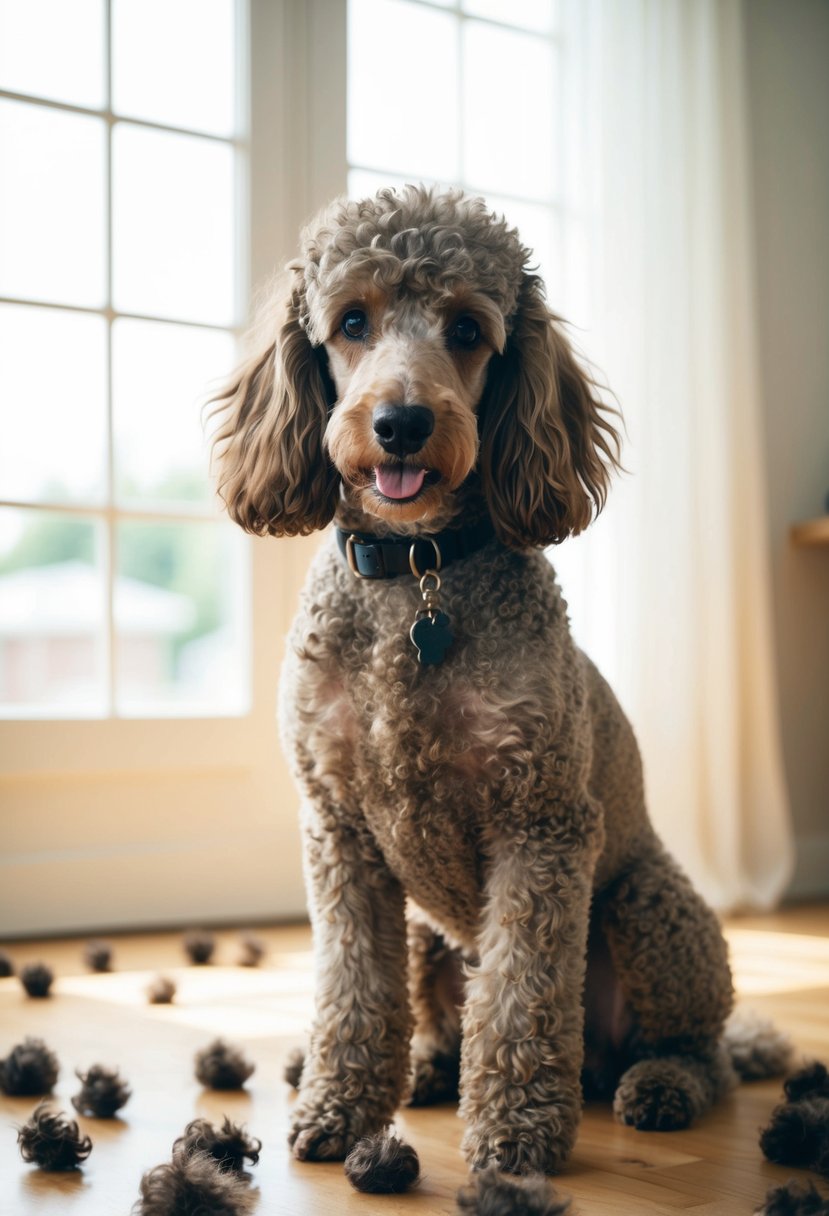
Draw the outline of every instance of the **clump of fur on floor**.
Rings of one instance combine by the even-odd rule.
[[[26,1162],[35,1164],[46,1171],[67,1170],[79,1168],[92,1151],[92,1140],[87,1136],[81,1137],[77,1122],[69,1119],[46,1103],[41,1103],[37,1107],[28,1122],[18,1130],[18,1139],[21,1155]]]
[[[352,1186],[359,1191],[366,1193],[402,1193],[414,1187],[419,1180],[420,1166],[416,1151],[388,1128],[374,1135],[359,1140],[348,1153],[344,1165],[345,1174]]]
[[[462,1188],[457,1194],[457,1210],[464,1216],[561,1216],[569,1210],[570,1200],[558,1196],[549,1180],[541,1174],[533,1174],[521,1177],[501,1173],[496,1166],[490,1166],[472,1175],[470,1186]]]
[[[91,971],[98,972],[109,972],[112,968],[113,949],[109,943],[98,940],[91,940],[86,945],[84,952],[84,962]]]
[[[754,1011],[740,1008],[734,1011],[728,1019],[723,1034],[723,1040],[729,1054],[733,1067],[742,1081],[755,1081],[783,1075],[791,1065],[794,1052],[792,1041],[786,1034],[778,1029],[771,1020]]]
[[[207,931],[195,930],[186,934],[184,940],[184,949],[193,965],[205,965],[211,962],[216,946],[215,936]]]
[[[197,1153],[206,1154],[214,1160],[221,1171],[231,1171],[249,1177],[244,1171],[246,1159],[254,1166],[258,1163],[262,1141],[248,1136],[244,1128],[231,1122],[229,1118],[225,1117],[221,1129],[217,1130],[209,1120],[202,1118],[195,1119],[188,1124],[182,1136],[177,1139],[173,1146],[173,1155],[191,1156]]]
[[[29,996],[35,998],[45,998],[49,996],[54,977],[53,971],[45,963],[35,962],[24,966],[19,973],[20,982]]]
[[[197,1052],[195,1058],[195,1076],[205,1087],[220,1090],[231,1090],[243,1088],[245,1082],[255,1070],[255,1065],[249,1062],[238,1048],[232,1047],[221,1039],[216,1039],[205,1048]]]
[[[145,1173],[140,1182],[140,1197],[134,1209],[134,1216],[184,1216],[191,1213],[208,1213],[212,1216],[249,1216],[257,1201],[257,1192],[251,1190],[243,1177],[232,1171],[223,1172],[208,1154],[197,1152],[190,1155],[179,1153],[174,1156],[171,1162],[159,1165]]]
[[[821,1196],[812,1183],[802,1185],[790,1180],[786,1185],[769,1189],[762,1206],[756,1209],[755,1216],[829,1216],[829,1201]]]
[[[131,1095],[130,1088],[117,1071],[97,1064],[92,1066],[85,1074],[76,1069],[76,1074],[81,1083],[81,1089],[72,1099],[72,1104],[80,1114],[88,1117],[111,1118],[128,1100]]]
[[[15,969],[11,957],[4,951],[0,951],[0,978],[7,978],[14,975]]]
[[[59,1065],[57,1057],[40,1038],[27,1036],[22,1043],[14,1046],[7,1057],[0,1061],[0,1090],[10,1096],[35,1096],[50,1093],[58,1077]]]
[[[239,965],[249,967],[255,967],[259,965],[266,953],[266,947],[264,941],[256,935],[249,933],[241,934],[241,954],[239,960]]]
[[[770,1123],[761,1133],[760,1146],[765,1156],[772,1162],[812,1169],[829,1178],[829,1074],[825,1065],[815,1061],[795,1073],[784,1082],[786,1101],[773,1109]]]
[[[167,977],[159,975],[151,983],[146,990],[149,1003],[158,1004],[172,1003],[177,990],[174,981]]]
[[[284,1080],[295,1089],[298,1089],[300,1084],[305,1060],[305,1053],[302,1048],[296,1047],[290,1051],[285,1063],[283,1073]]]

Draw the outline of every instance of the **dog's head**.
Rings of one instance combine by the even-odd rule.
[[[456,516],[463,486],[479,485],[499,537],[513,547],[549,544],[581,531],[604,503],[610,470],[617,464],[618,438],[589,377],[576,361],[557,319],[546,306],[542,282],[525,268],[530,254],[506,223],[489,213],[482,200],[406,186],[360,202],[336,202],[304,234],[303,257],[289,267],[292,278],[287,298],[265,316],[261,343],[220,399],[215,449],[220,491],[231,517],[256,534],[295,535],[324,527],[342,501],[395,532],[434,531]]]

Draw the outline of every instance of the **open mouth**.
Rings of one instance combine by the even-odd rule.
[[[375,491],[382,498],[396,503],[410,502],[416,499],[427,486],[434,484],[439,478],[439,472],[403,463],[376,465],[372,471]]]

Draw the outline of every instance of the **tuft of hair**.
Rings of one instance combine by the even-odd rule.
[[[208,1213],[212,1216],[246,1216],[253,1211],[257,1201],[257,1192],[251,1190],[245,1179],[232,1172],[222,1172],[212,1158],[205,1153],[195,1153],[191,1155],[178,1154],[171,1162],[159,1165],[145,1173],[140,1182],[140,1197],[133,1209],[133,1216],[187,1216],[192,1213]]]
[[[755,1210],[755,1216],[829,1216],[829,1200],[823,1198],[812,1183],[802,1185],[791,1180],[783,1186],[771,1188],[767,1193],[764,1203]]]
[[[216,946],[214,934],[200,930],[195,930],[187,933],[184,938],[184,949],[190,960],[195,965],[205,965],[211,962]]]
[[[109,972],[112,968],[113,949],[109,943],[99,940],[90,940],[85,946],[83,958],[86,965],[92,972]]]
[[[221,1171],[243,1173],[247,1158],[252,1166],[258,1163],[262,1141],[248,1136],[244,1128],[231,1122],[229,1118],[225,1117],[221,1129],[217,1130],[215,1126],[204,1118],[195,1119],[187,1125],[182,1136],[175,1141],[173,1147],[173,1156],[180,1154],[191,1156],[196,1153],[205,1153],[213,1159]]]
[[[42,1039],[27,1036],[22,1043],[14,1046],[7,1057],[0,1061],[0,1090],[10,1096],[36,1096],[50,1093],[58,1077],[59,1067],[57,1056],[46,1045]]]
[[[473,1174],[470,1185],[461,1189],[457,1196],[457,1211],[465,1216],[561,1216],[569,1210],[570,1198],[561,1198],[547,1178],[540,1174],[530,1174],[522,1177],[501,1173],[495,1164]]]
[[[35,962],[24,966],[19,973],[19,978],[27,994],[34,998],[45,998],[49,996],[54,977],[53,970],[42,962]]]
[[[79,1168],[92,1151],[92,1140],[87,1136],[81,1137],[77,1122],[69,1119],[46,1103],[41,1103],[36,1108],[28,1122],[18,1130],[18,1141],[22,1157],[26,1162],[35,1164],[42,1169],[50,1171]]]
[[[0,950],[0,978],[7,978],[14,975],[15,969],[11,957],[4,951]]]
[[[195,1054],[195,1076],[205,1087],[220,1090],[229,1090],[240,1089],[254,1071],[255,1065],[249,1062],[238,1048],[233,1047],[221,1039],[216,1039]]]
[[[76,1074],[81,1083],[81,1089],[72,1099],[72,1104],[80,1114],[89,1117],[112,1118],[119,1109],[125,1105],[131,1095],[131,1089],[117,1071],[97,1064],[90,1067],[86,1074],[76,1069]]]
[[[238,965],[249,967],[254,967],[260,964],[266,953],[266,945],[262,939],[252,933],[244,933],[240,937],[241,952]]]
[[[300,1085],[305,1061],[305,1052],[301,1047],[291,1049],[285,1063],[283,1073],[284,1080],[295,1089],[298,1089]]]
[[[418,1183],[420,1175],[419,1159],[415,1149],[403,1141],[391,1129],[384,1129],[376,1134],[363,1138],[356,1143],[345,1158],[344,1168],[346,1176],[356,1190],[366,1193],[402,1193],[409,1190]]]
[[[733,1012],[724,1029],[723,1040],[734,1068],[740,1078],[745,1081],[760,1080],[784,1074],[791,1065],[793,1054],[793,1046],[789,1037],[777,1028],[771,1020],[760,1015],[754,1011],[741,1009]]]
[[[176,985],[173,980],[160,974],[151,983],[146,990],[149,1003],[158,1004],[172,1003],[176,993]]]
[[[821,1097],[829,1099],[829,1073],[823,1062],[813,1061],[789,1076],[784,1083],[784,1090],[788,1101],[796,1101],[804,1097]]]
[[[779,1105],[773,1110],[770,1123],[760,1134],[760,1147],[767,1159],[775,1163],[817,1169],[820,1159],[826,1164],[829,1145],[829,1099],[806,1097],[795,1102]]]

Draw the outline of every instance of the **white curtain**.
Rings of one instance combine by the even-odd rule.
[[[658,831],[706,897],[718,908],[769,907],[782,895],[791,872],[793,852],[778,730],[767,551],[766,496],[754,314],[753,247],[745,72],[740,0],[568,0],[564,25],[568,127],[566,243],[568,262],[562,303],[576,323],[574,342],[598,365],[622,407],[627,433],[623,458],[629,472],[616,480],[607,511],[586,535],[550,552],[570,603],[576,635],[610,680],[635,725],[644,757],[650,811]]]

